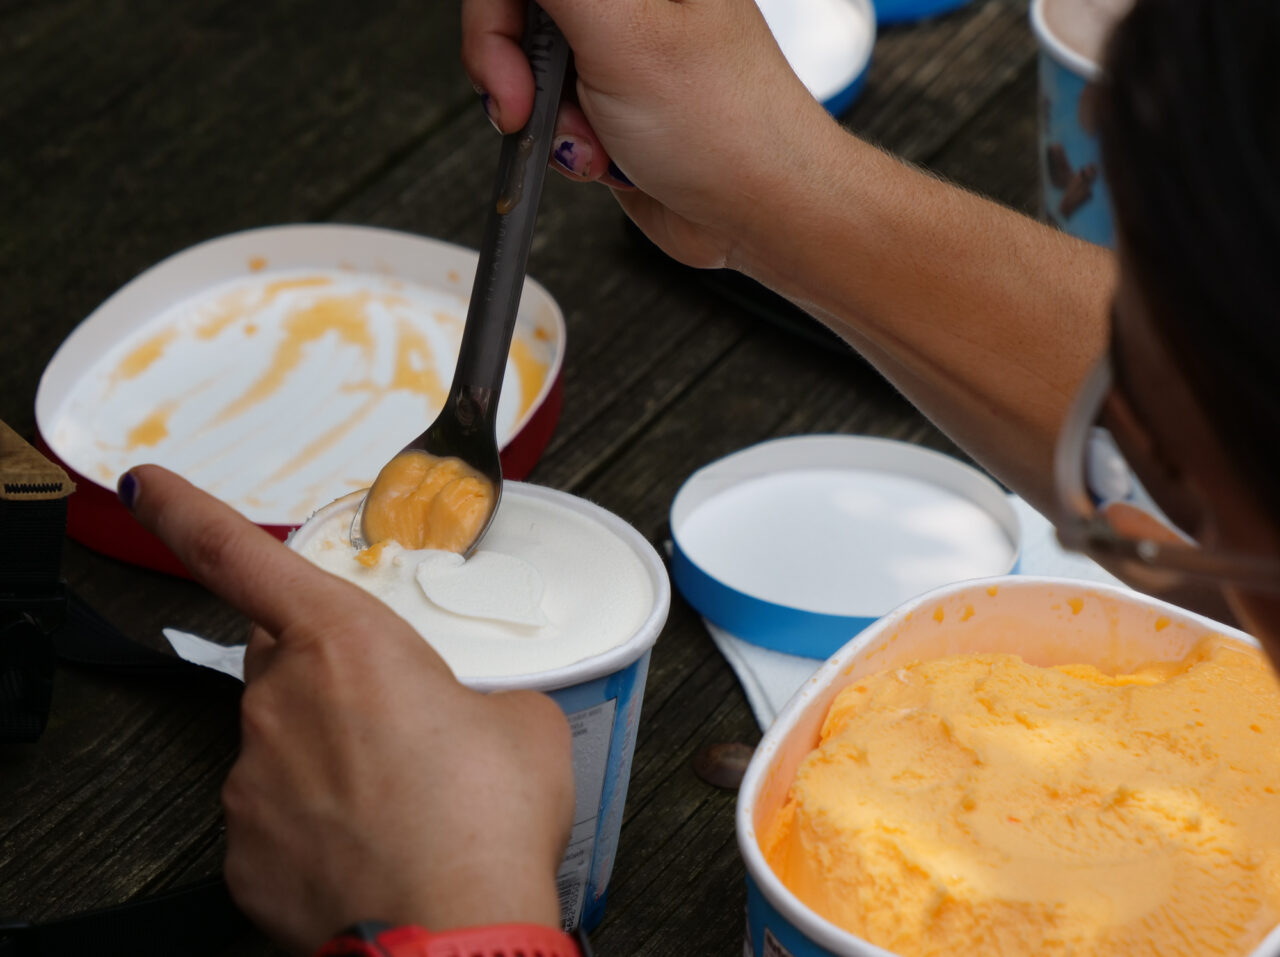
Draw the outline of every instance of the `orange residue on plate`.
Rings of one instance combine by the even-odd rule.
[[[1154,630],[1158,632],[1163,630],[1171,624],[1171,620],[1165,616],[1160,616],[1154,623]]]
[[[261,256],[256,256],[248,259],[248,267],[251,272],[260,272],[267,266],[268,262],[266,258]]]
[[[998,593],[998,586],[991,585],[987,589],[987,594],[992,597],[995,597]]]
[[[248,323],[244,328],[244,332],[246,336],[254,336],[258,331],[258,326],[254,323]]]
[[[975,613],[974,609],[972,605],[966,605],[963,610],[960,617],[960,621],[966,621],[974,615]]]
[[[243,318],[250,309],[261,309],[270,305],[282,294],[296,290],[317,288],[333,284],[331,278],[322,276],[277,280],[265,285],[256,297],[251,298],[247,291],[239,290],[224,297],[218,302],[216,312],[196,329],[196,337],[207,340],[215,338],[230,325]]]
[[[512,341],[510,355],[518,375],[521,393],[521,402],[518,418],[522,418],[533,405],[542,389],[549,365],[536,357],[527,342],[517,338]]]
[[[263,290],[262,299],[262,304],[267,305],[274,301],[281,293],[302,289],[321,287],[332,285],[333,280],[329,277],[323,276],[311,276],[298,278],[277,280],[266,285]]]
[[[456,330],[462,330],[465,321],[450,313],[442,310],[438,310],[433,313],[433,317],[443,325]]]
[[[126,438],[126,448],[130,450],[157,445],[169,436],[168,421],[175,407],[175,403],[170,402],[163,405],[158,408],[130,430]]]
[[[462,280],[457,270],[451,269],[447,271],[446,276],[447,280],[451,283],[458,283]]]
[[[176,329],[170,328],[150,337],[131,351],[117,366],[112,375],[113,380],[126,380],[135,378],[140,375],[163,355],[166,348],[177,335]]]
[[[400,320],[397,325],[397,337],[395,365],[388,390],[408,390],[426,396],[439,406],[443,406],[448,391],[438,374],[434,357],[434,351],[428,338],[407,321]]]
[[[1084,599],[1080,597],[1073,597],[1068,599],[1068,605],[1070,606],[1073,615],[1079,614],[1082,610],[1084,605]]]
[[[437,371],[432,347],[428,337],[404,319],[397,322],[394,369],[387,387],[381,387],[369,380],[344,387],[344,391],[369,392],[369,397],[357,409],[310,442],[287,464],[268,477],[267,483],[274,482],[294,474],[327,451],[376,410],[378,403],[391,391],[407,391],[424,396],[435,409],[442,407],[447,397],[447,390]],[[368,481],[353,483],[354,488],[363,487]]]
[[[270,366],[245,392],[226,406],[214,420],[214,425],[223,423],[243,413],[276,392],[302,360],[306,345],[332,334],[372,355],[374,345],[365,310],[370,294],[323,297],[287,317],[282,324],[284,339],[276,348]]]
[[[381,398],[381,393],[375,392],[359,408],[306,445],[301,452],[267,478],[267,484],[281,480],[299,471],[332,447],[373,412]],[[352,486],[358,488],[367,483],[362,482]]]
[[[539,325],[533,329],[533,337],[544,342],[552,340],[552,334],[546,329]]]
[[[202,340],[210,340],[217,337],[224,329],[243,316],[249,300],[249,293],[242,289],[227,294],[218,299],[208,317],[195,328],[195,337]]]
[[[937,622],[941,623],[944,619],[944,612],[943,607],[940,605],[935,608],[933,615],[933,619]]]

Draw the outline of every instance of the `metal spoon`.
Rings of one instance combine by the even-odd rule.
[[[503,138],[493,202],[489,210],[454,377],[444,407],[429,428],[403,448],[402,452],[417,450],[438,457],[457,457],[478,471],[493,484],[493,506],[480,531],[464,555],[471,555],[491,523],[501,497],[502,473],[496,434],[496,413],[516,317],[568,59],[568,46],[557,26],[535,1],[528,4],[523,47],[531,63],[535,84],[532,113],[524,129]],[[353,546],[363,550],[367,544],[363,521],[367,492],[354,517],[349,535]]]

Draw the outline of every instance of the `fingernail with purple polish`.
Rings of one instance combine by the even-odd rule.
[[[132,512],[136,502],[138,491],[138,483],[132,472],[124,472],[118,480],[117,492],[120,502]]]
[[[634,188],[634,184],[621,170],[615,163],[611,161],[608,166],[608,174],[614,179],[626,186]]]
[[[480,94],[482,106],[489,120],[493,126],[498,132],[502,132],[499,122],[499,108],[496,100],[488,92],[478,91]]]
[[[593,154],[592,148],[569,136],[564,136],[553,139],[552,158],[562,169],[579,178],[586,178],[590,177]]]

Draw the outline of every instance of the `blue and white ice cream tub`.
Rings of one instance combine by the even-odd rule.
[[[1096,122],[1096,98],[1100,74],[1101,47],[1112,24],[1127,7],[1130,0],[1033,0],[1030,12],[1032,28],[1039,45],[1040,124],[1038,145],[1041,180],[1042,211],[1046,220],[1074,236],[1102,246],[1114,246],[1114,231],[1110,195],[1104,175]]]
[[[370,581],[360,581],[361,572],[339,573],[378,595],[420,630],[467,686],[481,692],[532,690],[547,693],[566,714],[572,733],[576,802],[569,845],[556,878],[565,928],[594,928],[602,918],[621,825],[651,649],[665,624],[670,604],[670,587],[664,563],[649,542],[632,526],[609,511],[568,493],[518,482],[504,482],[502,508],[525,505],[563,516],[562,522],[580,523],[599,536],[609,555],[631,559],[615,564],[610,586],[599,591],[626,591],[636,595],[627,612],[634,629],[599,652],[542,669],[526,666],[517,673],[478,677],[468,676],[467,666],[452,659],[434,631],[449,625],[436,608],[433,627],[427,628]],[[356,492],[320,509],[289,539],[289,546],[315,560],[315,552],[349,548],[349,542],[333,542],[335,528],[343,535],[364,492]],[[563,564],[565,558],[590,564],[598,555],[568,555],[530,521],[524,534],[534,550],[549,555],[546,562]],[[508,649],[513,656],[527,652],[519,646],[525,637],[536,640],[537,629],[525,633],[513,628]],[[608,619],[613,606],[601,607],[593,613],[601,620]],[[553,608],[545,608],[547,620],[557,621]],[[484,553],[485,545],[465,564],[469,565]],[[484,541],[493,541],[497,520]],[[403,552],[414,557],[432,553]],[[569,613],[562,598],[560,612]]]

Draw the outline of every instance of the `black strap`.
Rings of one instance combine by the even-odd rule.
[[[115,906],[71,915],[38,925],[0,921],[0,957],[203,957],[224,948],[249,926],[234,904],[220,874]],[[68,590],[66,594],[65,615],[50,636],[60,662],[119,675],[199,676],[212,673],[173,655],[168,655],[131,640]]]
[[[53,641],[59,660],[64,663],[120,675],[182,675],[191,676],[215,674],[174,655],[160,652],[130,639],[68,589],[64,624],[53,633]]]
[[[211,954],[227,946],[249,926],[232,901],[220,875],[120,905],[85,912],[38,925],[14,923],[0,924],[0,957],[184,957]]]

